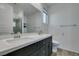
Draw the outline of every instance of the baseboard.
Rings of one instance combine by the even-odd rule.
[[[77,52],[72,51],[60,48],[57,49],[61,51],[64,53],[75,55],[79,55],[79,53]]]

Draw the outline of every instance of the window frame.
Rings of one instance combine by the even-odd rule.
[[[48,15],[46,11],[43,11],[42,14],[42,23],[44,24],[48,24]]]

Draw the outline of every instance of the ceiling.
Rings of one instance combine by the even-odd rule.
[[[25,11],[24,12],[25,17],[26,16],[30,16],[39,11],[29,3],[12,3],[9,5],[13,6],[14,10],[15,14],[16,13],[21,10]]]
[[[57,3],[42,3],[43,9],[44,7],[47,11],[51,6],[53,6]]]
[[[9,5],[13,6],[14,10],[15,14],[16,13],[21,10],[25,11],[24,12],[25,17],[26,16],[30,16],[34,14],[40,10],[37,9],[29,3],[9,3]],[[56,4],[57,3],[41,3],[43,8],[45,8],[47,10],[52,6]]]

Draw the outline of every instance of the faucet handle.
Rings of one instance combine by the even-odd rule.
[[[14,34],[14,38],[20,38],[21,36],[20,32],[16,32],[18,33]]]
[[[43,33],[41,29],[39,32],[39,34],[42,34]]]

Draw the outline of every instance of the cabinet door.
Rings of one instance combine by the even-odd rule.
[[[48,45],[48,55],[51,55],[52,53],[52,43]]]
[[[39,47],[40,48],[31,55],[33,56],[45,56],[46,51],[45,50],[45,41],[43,40],[38,42]]]
[[[39,56],[39,50],[38,50],[34,52],[29,56]]]
[[[52,51],[52,37],[48,37],[48,39],[47,37],[45,43],[46,41],[46,55],[48,55],[46,56],[51,55]]]
[[[46,51],[45,50],[45,46],[43,46],[39,51],[39,56],[45,56]]]
[[[52,37],[50,37],[48,43],[48,55],[51,55],[52,53]]]

